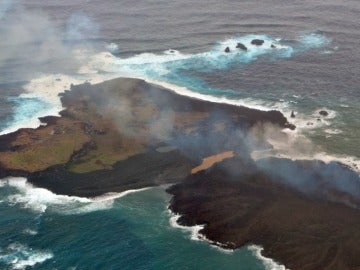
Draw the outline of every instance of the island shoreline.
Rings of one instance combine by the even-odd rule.
[[[343,191],[325,179],[311,179],[316,182],[321,180],[322,192],[317,186],[313,194],[287,180],[286,175],[278,175],[271,168],[285,166],[301,173],[314,171],[314,175],[329,170],[347,172],[345,168],[334,164],[327,164],[316,161],[290,161],[286,159],[269,159],[270,167],[250,159],[250,148],[268,149],[269,145],[260,139],[255,142],[248,131],[255,126],[272,125],[278,130],[295,128],[280,111],[262,111],[245,107],[218,103],[182,96],[147,83],[143,80],[119,78],[95,85],[85,84],[76,86],[60,95],[64,109],[59,116],[41,117],[40,121],[45,124],[35,129],[21,129],[15,132],[0,136],[0,178],[11,176],[26,177],[29,183],[38,187],[45,188],[56,194],[92,198],[112,192],[118,193],[136,189],[172,184],[166,191],[172,195],[169,210],[180,215],[178,222],[182,226],[205,224],[200,231],[211,244],[233,249],[252,244],[264,247],[263,256],[273,258],[294,270],[299,269],[305,264],[311,269],[336,269],[333,265],[351,269],[347,259],[349,247],[339,247],[328,242],[329,234],[353,247],[352,239],[339,233],[345,229],[355,233],[360,221],[360,214],[356,208],[360,205],[360,200],[347,190]],[[324,250],[317,253],[309,248],[305,239],[323,230]],[[208,157],[214,157],[220,153],[229,153],[224,158],[207,167],[198,166]],[[288,249],[304,256],[293,261],[288,255]],[[335,218],[342,220],[347,213],[353,216],[344,224],[339,224]],[[296,223],[286,217],[294,212],[298,214]],[[324,257],[321,262],[313,262],[314,253]],[[304,235],[292,235],[292,231],[305,229]],[[340,228],[336,234],[331,230],[330,225]],[[349,183],[353,184],[354,176],[349,172]],[[313,220],[321,225],[313,229]],[[192,174],[191,169],[202,167]],[[351,257],[352,261],[356,265],[356,257]],[[310,207],[314,210],[305,212]]]

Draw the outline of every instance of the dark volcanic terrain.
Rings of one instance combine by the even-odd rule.
[[[0,136],[0,177],[15,176],[25,176],[33,185],[46,188],[58,194],[92,197],[111,192],[116,192],[171,183],[168,192],[173,195],[170,205],[172,211],[181,215],[179,223],[190,226],[198,224],[206,225],[201,233],[216,244],[231,249],[251,244],[264,246],[264,255],[273,258],[291,269],[360,269],[360,211],[360,180],[358,175],[337,162],[326,164],[319,161],[295,161],[284,159],[270,158],[255,160],[251,159],[251,151],[272,149],[262,135],[262,127],[270,125],[280,131],[285,128],[295,129],[279,111],[265,112],[247,108],[214,103],[188,98],[139,80],[122,78],[95,85],[86,84],[75,86],[60,96],[64,109],[59,117],[45,117],[40,120],[45,124],[36,129],[21,129],[13,133]],[[256,135],[251,131],[256,128]]]
[[[58,193],[63,194],[92,197],[108,192],[120,192],[128,189],[176,182],[185,178],[190,172],[204,157],[228,150],[238,149],[242,152],[245,150],[241,142],[245,132],[252,126],[259,123],[269,122],[280,127],[293,127],[279,111],[266,112],[191,99],[134,79],[117,79],[97,85],[84,84],[72,87],[71,91],[66,91],[61,97],[62,104],[66,109],[61,112],[61,117],[45,117],[40,120],[47,125],[34,129],[23,129],[0,137],[0,176],[5,177],[9,175],[27,176],[30,182]]]
[[[263,256],[274,258],[290,269],[308,270],[323,269],[360,269],[359,247],[360,235],[360,210],[344,205],[341,196],[307,195],[287,185],[279,184],[279,180],[254,168],[249,170],[249,164],[244,164],[241,158],[233,158],[216,165],[209,169],[190,176],[184,181],[169,188],[168,192],[173,195],[170,206],[171,211],[182,215],[178,222],[183,225],[190,226],[204,224],[204,228],[200,233],[215,244],[227,248],[234,249],[245,245],[254,244],[264,247]],[[317,178],[315,169],[309,167],[307,170],[313,170],[314,176],[313,181],[322,181],[321,177]],[[330,187],[322,187],[330,192]],[[325,170],[327,165],[323,164]]]

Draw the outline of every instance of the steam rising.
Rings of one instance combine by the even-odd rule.
[[[12,4],[12,0],[1,0],[0,3],[0,19],[2,19],[10,8],[11,8]]]
[[[343,202],[343,197],[349,196],[357,199],[359,204],[352,201],[351,205],[360,206],[360,182],[359,175],[344,165],[334,161],[327,163],[317,160],[301,160],[302,156],[313,156],[320,150],[305,137],[296,135],[296,132],[288,132],[271,123],[259,123],[250,127],[248,121],[240,115],[236,115],[223,111],[219,108],[211,110],[209,105],[204,116],[197,119],[192,117],[200,111],[199,107],[193,108],[190,101],[186,106],[176,98],[161,91],[168,91],[145,83],[139,80],[116,80],[107,82],[100,85],[106,91],[92,91],[86,92],[96,96],[91,99],[97,101],[100,114],[105,114],[111,117],[122,135],[129,136],[140,136],[148,138],[154,142],[160,142],[173,149],[178,149],[183,155],[196,162],[200,161],[206,157],[226,151],[234,151],[237,157],[235,161],[218,164],[231,175],[240,176],[244,174],[262,172],[270,176],[272,180],[295,189],[305,194]],[[177,121],[177,114],[182,111],[189,112],[190,121],[195,129],[188,130],[184,127],[179,127]],[[295,156],[298,160],[291,160]]]
[[[99,29],[98,25],[82,12],[78,12],[78,13],[73,14],[68,21],[66,29],[65,38],[65,40],[72,42],[77,41],[82,41],[91,38],[95,37],[98,33]]]
[[[279,130],[279,128],[269,124],[257,125],[248,130],[246,125],[242,126],[234,123],[233,119],[218,111],[211,112],[209,116],[198,125],[204,128],[193,133],[185,134],[180,130],[176,130],[175,116],[172,109],[176,104],[171,104],[161,96],[153,93],[149,90],[149,95],[160,106],[160,110],[154,111],[150,105],[146,104],[133,115],[132,110],[137,99],[125,98],[119,99],[114,96],[100,96],[96,99],[101,105],[102,110],[113,118],[120,131],[130,136],[135,135],[129,128],[135,119],[147,115],[149,119],[143,127],[150,136],[165,142],[170,146],[178,149],[190,158],[200,160],[206,156],[226,150],[231,150],[235,151],[244,164],[248,164],[247,168],[254,166],[272,175],[274,180],[282,182],[307,194],[319,192],[323,194],[325,190],[333,189],[360,198],[359,175],[335,162],[327,164],[318,161],[306,162],[295,162],[287,159],[265,158],[284,154],[288,156],[311,156],[317,151],[316,147],[304,137],[294,137]],[[91,46],[86,40],[95,39],[100,29],[95,22],[84,13],[75,13],[70,16],[64,30],[53,22],[47,15],[40,11],[28,10],[19,3],[9,0],[0,0],[0,69],[13,65],[19,58],[28,60],[20,69],[17,64],[16,76],[26,79],[32,77],[34,72],[69,73],[76,71],[83,65],[84,58],[80,58],[77,52],[87,50],[91,53]],[[268,50],[256,51],[250,55],[251,59],[239,59],[246,56],[231,55],[223,56],[223,48],[226,44],[220,44],[213,54],[206,53],[196,55],[192,57],[180,54],[166,55],[164,63],[158,62],[160,58],[147,56],[151,61],[145,64],[142,56],[119,60],[120,65],[133,71],[146,70],[140,75],[151,75],[155,72],[156,77],[163,72],[168,73],[189,67],[201,70],[221,68],[226,68],[231,57],[247,62]],[[289,57],[293,52],[291,47],[279,48],[279,57]],[[306,38],[303,43],[323,44],[324,40],[319,40],[318,35],[312,35],[310,40]],[[132,85],[124,85],[124,88],[132,88]],[[233,45],[236,40],[230,40]],[[227,61],[221,62],[221,58]]]
[[[83,13],[77,13],[72,15],[69,19],[65,30],[58,26],[48,15],[41,11],[35,10],[29,10],[16,1],[6,0],[0,1],[0,34],[1,38],[0,47],[0,68],[10,68],[15,62],[16,68],[16,76],[22,79],[28,79],[36,73],[42,72],[49,73],[68,73],[77,70],[82,64],[81,60],[78,56],[77,51],[92,48],[83,40],[94,37],[97,33],[98,29],[93,21]],[[16,65],[19,60],[26,62],[22,65]]]

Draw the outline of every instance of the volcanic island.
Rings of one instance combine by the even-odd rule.
[[[180,216],[177,222],[184,226],[204,225],[200,233],[211,243],[226,249],[234,249],[254,244],[263,247],[262,255],[269,257],[293,270],[328,269],[360,269],[360,180],[358,174],[338,162],[325,163],[317,160],[309,161],[270,157],[254,160],[251,155],[252,151],[266,151],[272,147],[261,134],[261,128],[269,124],[280,131],[295,128],[280,111],[265,111],[201,100],[181,95],[139,79],[120,78],[93,85],[87,83],[75,86],[59,95],[64,109],[58,115],[40,118],[42,125],[35,129],[20,129],[15,132],[0,136],[0,177],[17,176],[26,177],[31,184],[50,190],[57,194],[85,197],[94,197],[109,193],[156,186],[168,185],[167,192],[172,195],[169,209]],[[251,131],[255,128],[259,131],[256,136]]]

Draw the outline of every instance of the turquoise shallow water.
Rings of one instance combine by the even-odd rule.
[[[0,223],[0,269],[18,269],[36,262],[33,269],[230,269],[251,270],[264,269],[264,265],[256,258],[254,253],[246,248],[231,253],[222,251],[209,245],[205,242],[190,240],[190,232],[185,230],[171,227],[169,221],[170,216],[166,208],[169,197],[162,188],[155,188],[136,193],[117,199],[105,209],[88,212],[83,208],[84,204],[75,205],[56,204],[53,199],[41,202],[33,202],[27,205],[12,196],[20,192],[17,188],[6,186],[0,188],[0,194],[4,199],[0,205],[1,216]],[[70,208],[79,212],[75,214],[68,212]],[[46,210],[42,212],[44,206],[48,206]],[[96,205],[92,205],[93,210],[96,209]],[[27,197],[27,202],[32,200]]]

